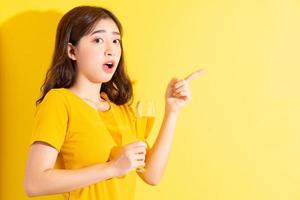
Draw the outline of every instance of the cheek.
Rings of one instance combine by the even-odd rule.
[[[96,57],[100,57],[101,55],[101,53],[103,53],[102,49],[98,48],[100,47],[91,46],[89,47],[88,47],[84,49],[82,49],[81,56],[82,57],[86,58],[86,59],[90,58],[94,59]]]
[[[116,50],[116,56],[118,59],[119,61],[120,58],[122,53],[121,48],[120,48]]]
[[[101,53],[102,51],[98,49],[90,48],[86,49],[83,49],[78,57],[78,65],[80,66],[84,66],[86,68],[90,68],[100,63],[99,60],[100,62],[103,58],[102,54]]]

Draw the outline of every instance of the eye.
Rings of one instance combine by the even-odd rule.
[[[114,42],[112,43],[119,44],[121,43],[121,40],[119,39],[117,39],[112,41]]]
[[[96,38],[94,41],[97,43],[103,43],[105,41],[101,38]]]

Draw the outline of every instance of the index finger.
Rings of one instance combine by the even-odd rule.
[[[198,76],[203,73],[204,69],[199,69],[201,70],[198,70],[192,73],[185,78],[186,81],[190,81]]]

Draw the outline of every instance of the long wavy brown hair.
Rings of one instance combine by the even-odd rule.
[[[74,8],[65,14],[60,21],[57,28],[56,35],[55,48],[51,64],[46,74],[46,77],[44,82],[40,89],[42,94],[40,98],[36,101],[36,105],[39,105],[43,100],[46,94],[53,88],[69,88],[74,84],[76,76],[76,61],[71,60],[68,56],[67,49],[68,42],[76,46],[82,37],[90,33],[97,22],[102,19],[112,19],[116,24],[122,37],[122,27],[120,22],[114,14],[108,10],[100,7],[86,6],[81,6]],[[105,92],[110,100],[117,105],[122,105],[132,100],[133,93],[132,84],[125,69],[123,46],[121,41],[121,56],[116,70],[110,82],[102,83],[100,92]]]

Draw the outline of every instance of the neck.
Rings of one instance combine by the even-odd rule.
[[[82,98],[88,99],[92,101],[97,102],[101,99],[100,96],[101,84],[103,83],[97,83],[97,84],[85,81],[80,81],[82,82],[76,81],[74,85],[69,88],[70,90],[74,92]]]

